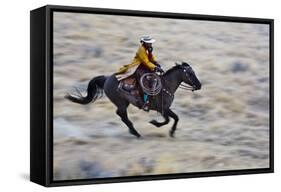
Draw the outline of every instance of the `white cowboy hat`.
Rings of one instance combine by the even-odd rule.
[[[145,35],[141,37],[140,40],[141,42],[150,43],[154,43],[155,41],[156,40],[152,38],[148,35]]]

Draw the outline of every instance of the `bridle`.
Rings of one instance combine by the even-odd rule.
[[[189,75],[188,74],[189,71],[191,74],[192,70],[192,69],[189,65],[187,69],[185,66],[181,66],[183,69],[183,71],[187,78],[188,78],[191,83],[193,81],[191,80]],[[182,84],[180,84],[179,88],[183,89],[184,90],[192,91],[192,93],[195,89],[195,87],[193,86]]]

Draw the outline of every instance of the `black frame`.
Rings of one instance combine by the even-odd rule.
[[[33,10],[30,13],[30,66],[30,96],[30,180],[41,185],[48,186],[59,186],[106,183],[156,180],[168,179],[189,178],[216,176],[239,175],[245,174],[274,173],[274,81],[274,19],[253,18],[239,17],[204,15],[176,13],[139,11],[82,7],[59,6],[53,5],[46,5],[46,6]],[[146,17],[170,18],[181,19],[202,20],[232,22],[269,24],[270,28],[270,91],[270,141],[270,163],[269,168],[248,169],[240,170],[218,171],[187,173],[168,174],[145,176],[131,176],[111,178],[103,178],[59,181],[53,181],[53,89],[53,11],[60,12],[71,12],[114,15],[120,15]]]

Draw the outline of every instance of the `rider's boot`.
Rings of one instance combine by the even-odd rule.
[[[146,94],[144,94],[144,104],[142,108],[143,108],[143,110],[148,112],[149,110],[149,102],[148,95]]]
[[[148,112],[149,110],[149,101],[147,100],[144,104],[142,108],[143,108],[144,111]]]

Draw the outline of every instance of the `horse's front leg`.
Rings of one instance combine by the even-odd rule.
[[[169,132],[170,137],[174,137],[174,134],[176,130],[177,124],[179,119],[177,115],[170,109],[167,110],[167,115],[172,118],[174,119],[174,123],[170,131]]]
[[[125,108],[118,108],[116,112],[121,118],[122,121],[126,124],[129,129],[129,132],[133,135],[139,138],[140,137],[142,136],[135,130],[135,129],[132,122],[129,119],[127,113],[127,109]]]

